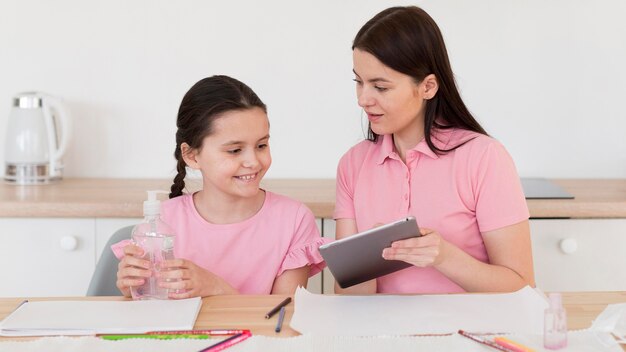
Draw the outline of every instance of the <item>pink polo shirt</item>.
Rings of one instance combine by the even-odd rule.
[[[351,148],[338,162],[335,219],[355,219],[359,232],[372,228],[376,223],[387,223],[411,215],[415,216],[418,226],[437,230],[445,239],[484,263],[489,261],[481,233],[512,225],[528,219],[529,213],[514,162],[502,145],[491,137],[461,129],[450,129],[436,132],[433,136],[434,145],[442,149],[448,149],[465,141],[469,141],[455,150],[439,156],[431,151],[424,140],[407,152],[405,165],[395,151],[391,135],[380,136],[377,142],[363,141]],[[411,267],[377,279],[377,291],[383,293],[442,293],[465,292],[462,288],[432,267],[425,268]]]
[[[319,272],[326,266],[317,248],[326,241],[320,235],[313,213],[302,203],[284,196],[266,191],[265,201],[261,208],[255,215],[241,222],[229,224],[215,224],[207,222],[197,211],[191,193],[163,201],[161,208],[161,218],[174,229],[176,235],[174,253],[177,258],[185,258],[221,277],[242,294],[270,294],[276,277],[280,276],[284,271],[310,265],[310,277]],[[123,257],[123,249],[130,241],[126,240],[113,245],[112,249],[118,258]]]

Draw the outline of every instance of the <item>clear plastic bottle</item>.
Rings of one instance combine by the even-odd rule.
[[[174,232],[170,226],[161,220],[160,215],[160,202],[157,198],[157,193],[169,193],[164,191],[148,191],[148,199],[143,203],[144,221],[133,228],[132,237],[134,244],[140,247],[144,250],[144,255],[142,258],[150,261],[150,269],[152,272],[152,276],[145,279],[144,285],[131,287],[131,292],[132,298],[136,300],[157,299],[168,299],[169,289],[159,287],[158,283],[159,279],[155,274],[161,270],[160,263],[165,260],[174,259],[174,248],[175,236]]]
[[[549,308],[545,309],[544,322],[544,347],[548,349],[555,350],[563,348],[567,346],[567,319],[566,312],[562,304],[561,293],[549,293]]]

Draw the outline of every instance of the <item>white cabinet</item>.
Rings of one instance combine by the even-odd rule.
[[[532,219],[530,223],[536,286],[545,291],[626,291],[626,219]],[[323,293],[334,294],[334,279],[327,268],[323,273]],[[335,238],[335,222],[331,219],[323,219],[323,226],[324,237]]]
[[[0,277],[0,297],[80,296],[84,296],[97,262],[109,239],[117,229],[142,222],[141,218],[0,218],[0,267],[3,268]],[[308,288],[312,293],[322,293],[322,274],[309,278]],[[321,219],[317,219],[317,225],[321,229]]]
[[[546,291],[626,291],[626,219],[535,219],[530,221],[535,275],[537,286]]]
[[[0,277],[0,297],[72,296],[80,296],[85,294],[90,279],[95,266],[95,244],[94,219],[31,218],[0,218],[0,266],[2,270]]]
[[[111,235],[120,228],[140,222],[141,218],[0,218],[0,265],[2,269],[0,289],[0,297],[75,296],[84,295],[97,261]],[[599,291],[626,290],[626,219],[534,219],[530,221],[536,285],[546,291]],[[327,268],[321,273],[309,279],[308,290],[317,293],[334,293],[334,279]],[[317,219],[317,224],[325,238],[335,238],[335,221],[331,219]]]
[[[0,297],[27,297],[84,296],[86,292],[98,259],[111,235],[120,228],[131,225],[135,225],[144,219],[138,218],[0,218],[0,267],[3,268],[0,275]],[[310,278],[308,284],[309,292],[322,293],[322,275],[318,274]],[[317,225],[321,229],[321,219],[317,219]]]

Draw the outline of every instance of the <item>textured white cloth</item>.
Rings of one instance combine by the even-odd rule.
[[[261,336],[254,336],[228,349],[228,352],[267,351],[277,352],[288,351],[340,351],[344,352],[382,351],[407,352],[422,351],[437,352],[460,351],[493,352],[492,348],[482,345],[457,334],[442,336],[393,337],[389,336],[369,337],[320,337],[309,335],[287,338],[280,338]],[[107,341],[93,337],[46,337],[30,341],[18,340],[0,340],[0,351],[23,352],[38,352],[42,351],[53,352],[125,352],[129,351],[140,352],[196,352],[220,340],[160,340],[134,339],[115,341]],[[622,352],[621,348],[608,333],[585,330],[568,333],[568,347],[565,351],[596,352]],[[542,348],[542,335],[509,335],[511,339],[524,344],[538,351],[547,351]]]

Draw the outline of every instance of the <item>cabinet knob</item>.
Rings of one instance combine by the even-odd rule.
[[[567,239],[562,239],[559,244],[559,246],[562,252],[566,254],[571,254],[577,251],[578,245],[577,240],[572,238],[565,238]]]
[[[76,237],[74,236],[63,236],[60,240],[60,248],[66,251],[71,251],[75,250],[78,246],[78,241]]]

